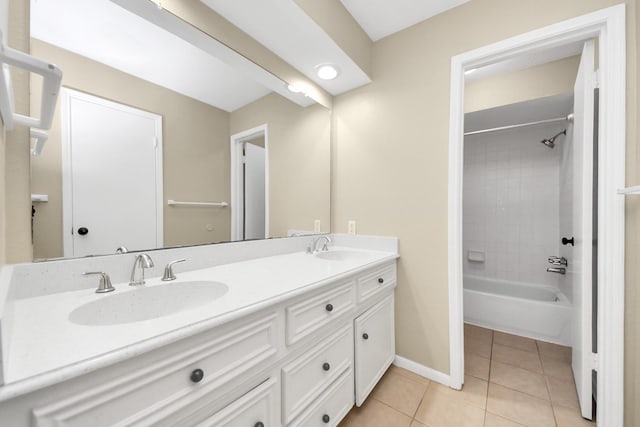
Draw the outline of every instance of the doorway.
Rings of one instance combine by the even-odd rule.
[[[597,277],[598,321],[597,334],[598,356],[594,363],[598,373],[598,406],[597,421],[599,425],[622,425],[623,363],[624,239],[624,201],[616,192],[624,186],[625,142],[625,64],[624,5],[619,5],[553,25],[456,56],[452,58],[451,87],[449,189],[449,247],[450,385],[459,389],[463,383],[464,361],[463,324],[463,270],[462,243],[463,229],[462,198],[464,75],[465,71],[525,56],[529,58],[542,55],[574,43],[597,39],[599,46],[599,91],[598,106],[600,117],[598,132],[598,182]]]
[[[268,192],[268,128],[265,124],[231,136],[231,180],[232,240],[242,240],[263,239],[269,237]]]
[[[162,149],[162,120],[161,116],[67,88],[62,88],[63,214],[63,248],[65,257],[115,253],[117,248],[123,246],[131,251],[163,246],[163,210]],[[128,209],[112,209],[117,206]]]

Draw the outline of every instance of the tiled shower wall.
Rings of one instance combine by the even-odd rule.
[[[551,149],[540,143],[542,139],[550,137],[563,129],[563,125],[551,124],[465,137],[464,146],[463,240],[464,256],[464,274],[476,276],[536,284],[559,284],[557,275],[546,272],[548,257],[559,253],[559,211],[561,146],[565,141],[564,135],[557,139],[555,148]],[[471,262],[468,258],[469,250],[484,253],[485,262]]]

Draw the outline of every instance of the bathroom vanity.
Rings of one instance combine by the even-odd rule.
[[[97,280],[82,278],[65,291],[64,279],[35,292],[15,288],[29,276],[36,284],[45,274],[81,274],[81,268],[115,268],[117,260],[129,267],[134,255],[103,257],[103,265],[89,265],[97,259],[59,261],[70,265],[33,266],[26,273],[16,266],[3,273],[2,286],[6,294],[2,314],[3,385],[0,389],[0,411],[2,425],[21,426],[201,425],[206,426],[336,426],[354,404],[361,405],[395,357],[394,332],[394,290],[396,283],[397,240],[334,236],[337,245],[311,255],[304,252],[312,237],[241,243],[165,250],[150,252],[158,270],[174,257],[191,258],[196,269],[176,272],[177,280],[163,283],[154,270],[143,287],[129,287],[121,272],[115,273],[114,292],[103,294],[94,293]],[[230,262],[212,263],[209,251],[224,251]]]

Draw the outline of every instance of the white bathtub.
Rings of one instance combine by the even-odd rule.
[[[563,345],[571,345],[571,307],[567,298],[558,288],[544,285],[532,285],[515,282],[471,276],[464,276],[464,318],[465,322],[491,329]]]

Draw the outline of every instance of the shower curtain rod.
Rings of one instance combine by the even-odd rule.
[[[486,129],[474,131],[466,132],[465,131],[464,136],[480,134],[498,131],[512,129],[537,125],[542,124],[552,123],[571,120],[570,119],[571,116],[562,117],[531,122],[519,124],[505,126]]]

